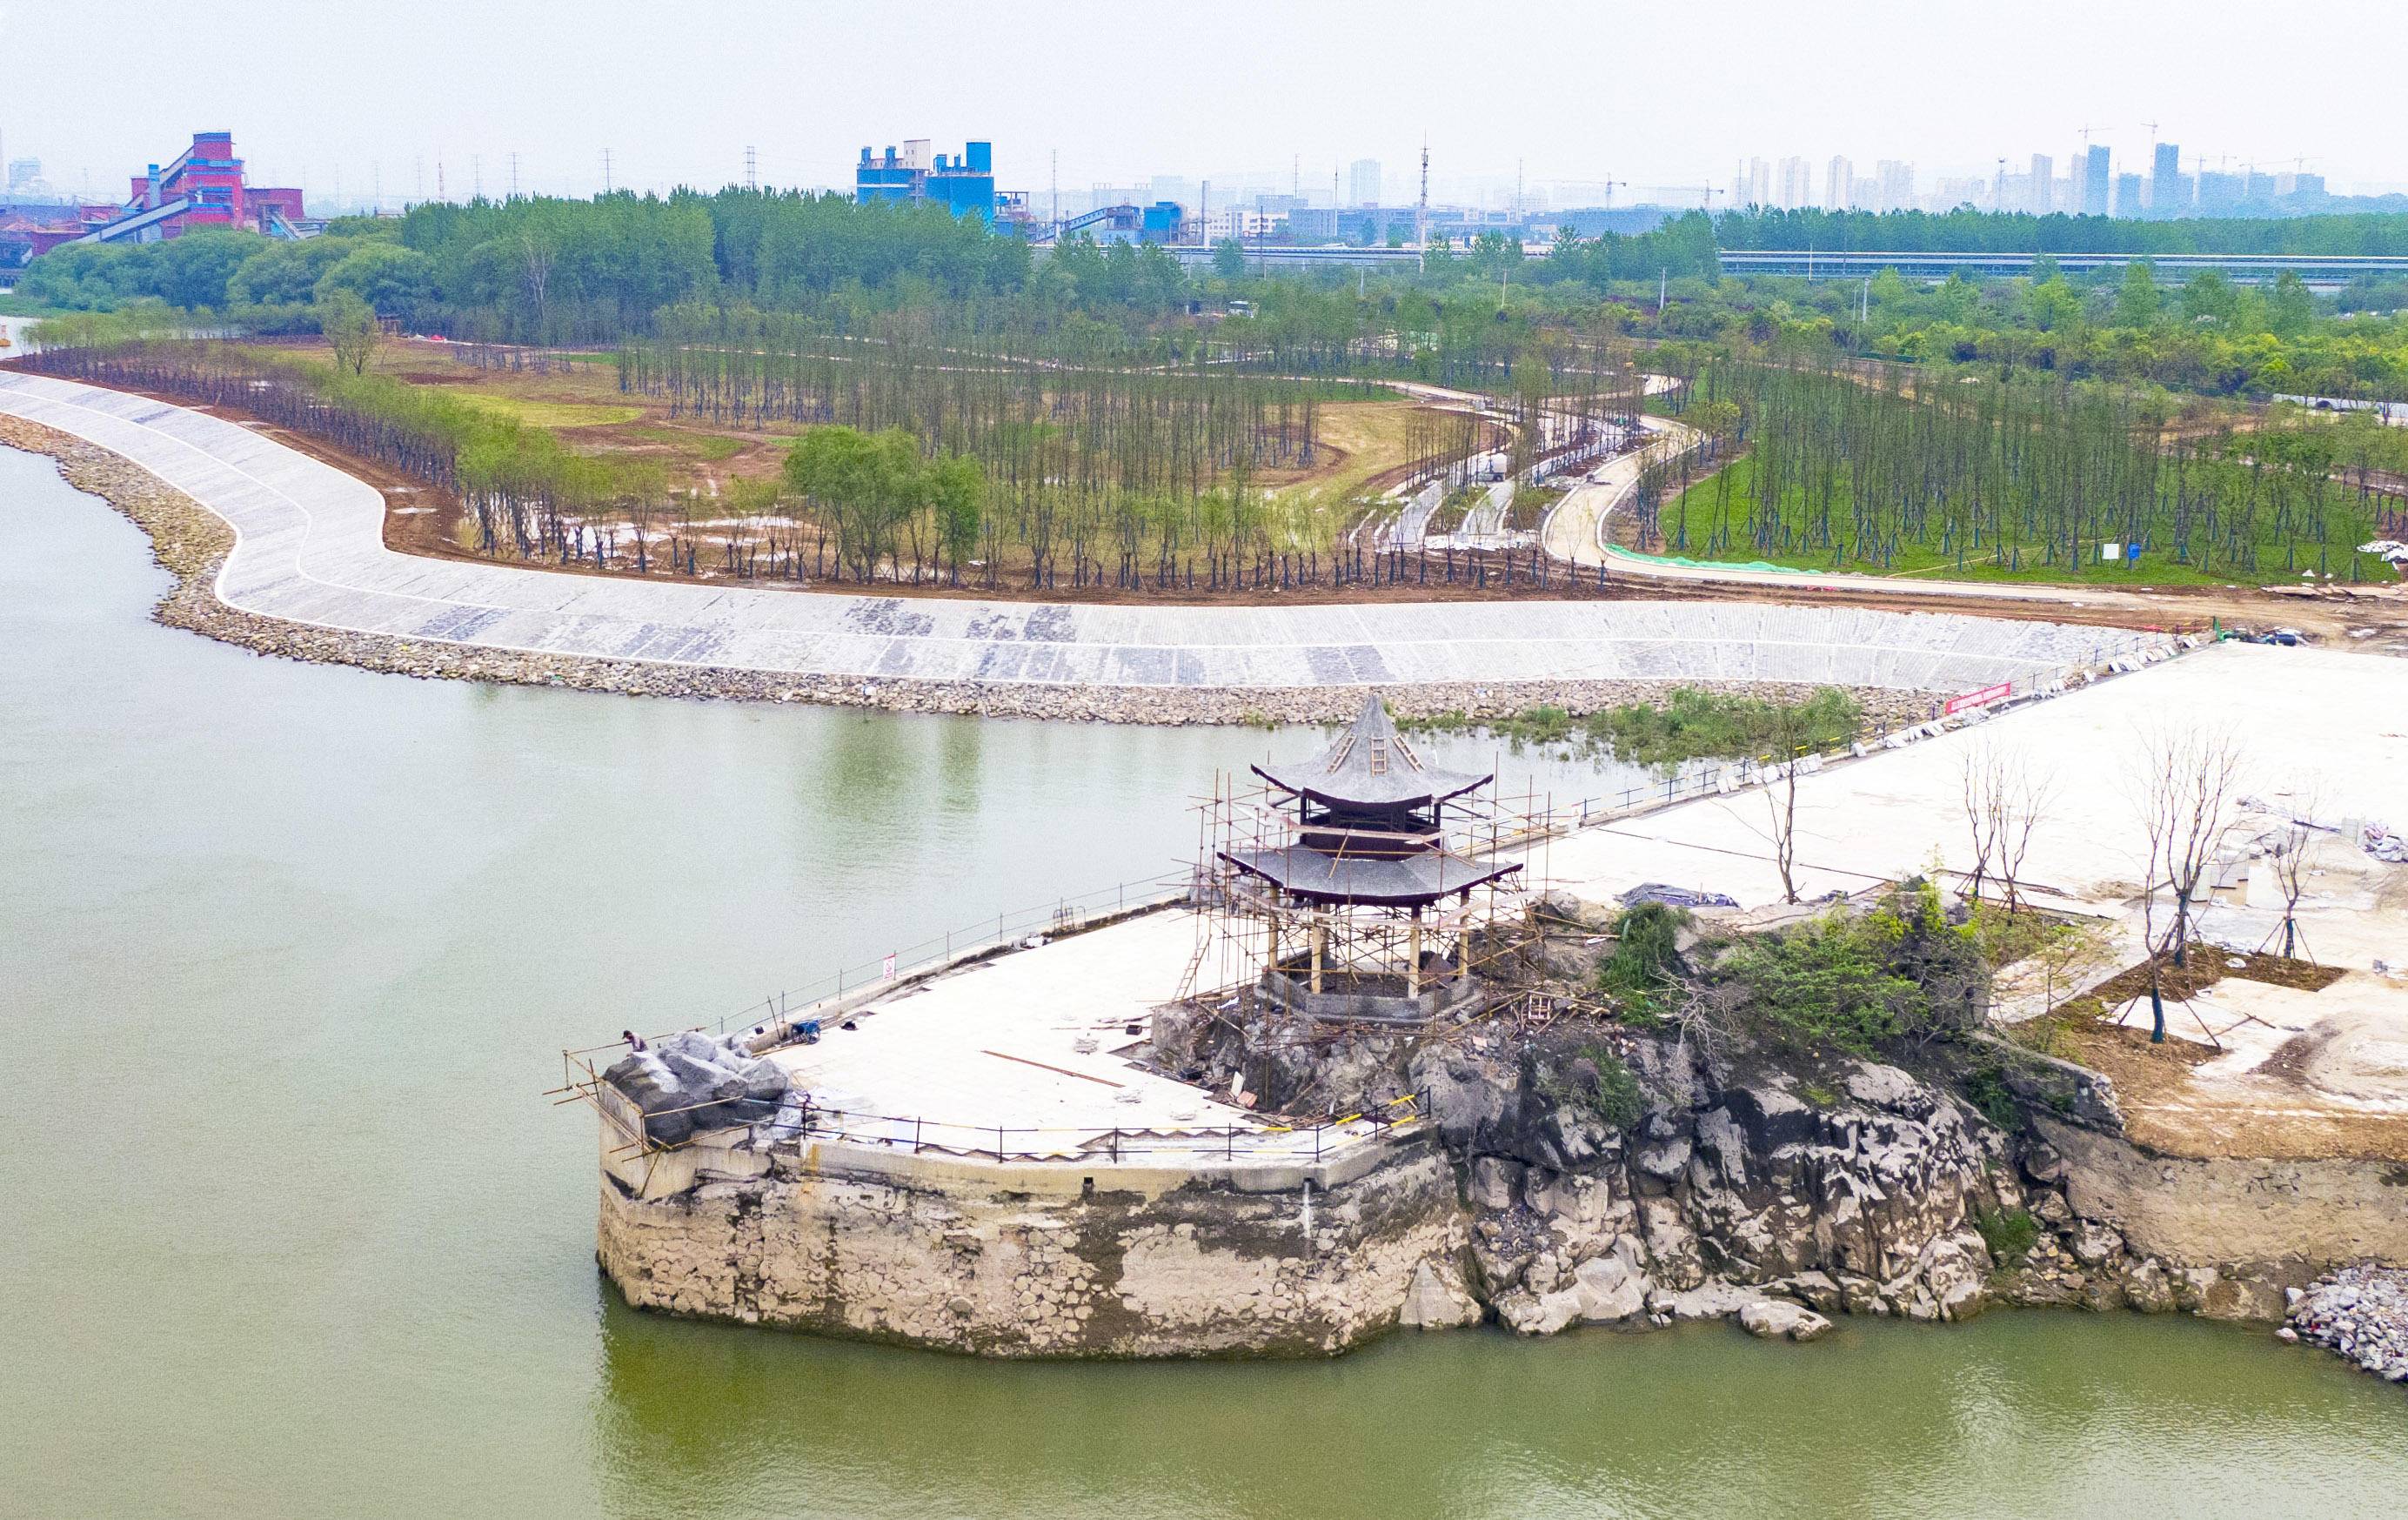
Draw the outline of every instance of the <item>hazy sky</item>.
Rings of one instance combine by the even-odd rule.
[[[622,186],[740,180],[748,143],[769,183],[845,185],[862,144],[991,137],[1001,185],[1043,194],[1052,149],[1066,190],[1148,176],[1285,172],[1299,154],[1305,184],[1326,190],[1333,162],[1383,160],[1391,201],[1405,201],[1425,133],[1440,194],[1470,195],[1469,176],[1509,184],[1520,160],[1531,182],[1625,179],[1616,200],[1675,199],[1647,187],[1729,181],[1735,159],[1803,153],[1819,163],[1834,153],[1914,160],[1924,181],[2050,151],[2063,173],[2086,122],[2132,168],[2145,156],[2150,119],[2186,151],[2286,169],[2300,154],[2338,190],[2408,179],[2401,65],[2408,63],[2408,7],[2400,0],[2323,0],[2315,7],[2209,0],[1666,4],[1326,4],[1314,0],[1149,5],[1140,0],[828,5],[796,0],[0,0],[0,130],[7,155],[36,154],[61,187],[111,190],[203,128],[231,128],[257,179],[360,194],[377,173],[388,197],[434,194],[438,159],[453,196],[467,190],[476,153],[488,194],[507,188],[514,151],[523,189],[583,194],[599,187],[605,148]]]

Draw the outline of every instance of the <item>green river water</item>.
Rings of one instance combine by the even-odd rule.
[[[1996,1314],[1955,1329],[1852,1324],[1813,1347],[1759,1344],[1725,1326],[1523,1342],[1494,1332],[1397,1339],[1329,1364],[1003,1366],[631,1314],[593,1269],[593,1119],[546,1103],[561,1046],[714,1014],[951,924],[1164,869],[1193,847],[1189,795],[1272,742],[1265,734],[917,719],[421,682],[261,658],[145,621],[165,581],[131,525],[60,483],[46,460],[0,454],[0,1515],[1247,1516],[2390,1515],[2408,1508],[2408,1397],[2258,1331],[2124,1315]],[[1584,783],[1558,765],[1538,768],[1560,796]]]

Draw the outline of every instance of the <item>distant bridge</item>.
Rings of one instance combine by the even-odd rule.
[[[1416,268],[1420,264],[1421,251],[1412,247],[1363,247],[1345,245],[1299,246],[1247,243],[1242,247],[1249,268],[1268,267],[1295,268],[1323,266],[1381,268]],[[1187,266],[1203,266],[1211,264],[1217,244],[1164,244],[1165,251]]]
[[[2286,271],[2296,273],[2313,288],[2336,289],[2361,276],[2408,276],[2408,256],[2222,253],[2058,252],[2046,254],[2068,275],[2123,268],[2136,262],[2148,262],[2160,283],[2182,283],[2200,272],[2213,270],[2239,282],[2271,282]],[[1959,272],[1971,280],[2028,276],[2041,252],[1980,253],[1908,251],[1755,251],[1722,250],[1718,256],[1726,275],[1770,275],[1856,280],[1893,268],[1901,278],[1937,282]]]
[[[2268,283],[2286,271],[2296,272],[2312,289],[2335,290],[2362,276],[2408,276],[2408,255],[2214,254],[2210,253],[2064,252],[2046,254],[2068,275],[2122,268],[2135,262],[2148,262],[2160,283],[2180,284],[2202,270],[2214,270],[2240,283]],[[2039,254],[1886,251],[1749,251],[1723,250],[1718,254],[1723,273],[1734,276],[1779,276],[1856,280],[1894,268],[1903,279],[1938,282],[1958,272],[1974,280],[2028,276]],[[1417,268],[1423,254],[1417,247],[1305,246],[1247,242],[1242,249],[1249,268],[1366,267]],[[1210,265],[1217,244],[1165,244],[1165,251],[1188,266]]]

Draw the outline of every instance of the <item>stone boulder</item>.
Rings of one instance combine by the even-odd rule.
[[[1776,1299],[1759,1299],[1747,1304],[1740,1312],[1740,1323],[1750,1333],[1762,1339],[1784,1339],[1799,1342],[1812,1341],[1831,1330],[1832,1322],[1821,1314],[1794,1303]]]
[[[695,1031],[665,1038],[621,1059],[604,1071],[604,1079],[642,1111],[647,1137],[656,1144],[676,1145],[701,1132],[773,1117],[782,1105],[791,1086],[791,1074],[775,1062],[752,1055],[734,1044]]]
[[[1462,1270],[1451,1260],[1432,1259],[1419,1263],[1399,1312],[1398,1325],[1407,1327],[1428,1329],[1453,1328],[1477,1324],[1483,1317],[1483,1310],[1464,1282]]]

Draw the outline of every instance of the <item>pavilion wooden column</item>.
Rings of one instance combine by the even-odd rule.
[[[1417,997],[1421,990],[1423,931],[1422,909],[1418,906],[1412,908],[1409,938],[1408,997]]]
[[[1318,995],[1324,991],[1324,967],[1327,930],[1325,921],[1316,916],[1310,932],[1311,956],[1311,991]]]

